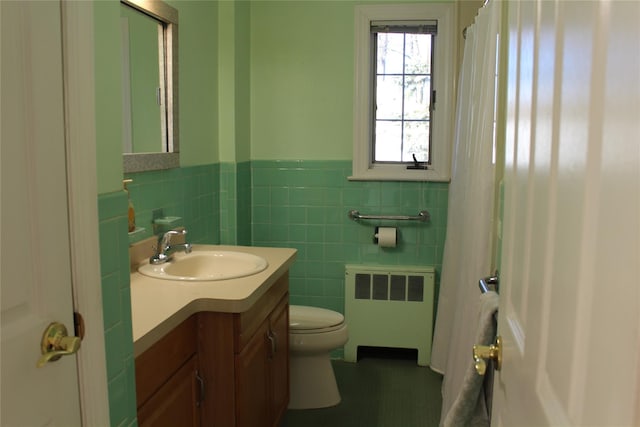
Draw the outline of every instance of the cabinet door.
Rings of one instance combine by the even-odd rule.
[[[236,427],[256,427],[271,426],[269,419],[270,412],[269,408],[270,402],[267,391],[269,365],[268,360],[270,349],[268,342],[268,321],[265,321],[259,328],[240,353],[236,355]]]
[[[270,316],[270,332],[274,345],[270,352],[269,365],[269,387],[271,394],[271,420],[273,420],[273,426],[277,427],[288,406],[289,398],[289,339],[288,326],[289,324],[288,295],[279,304]]]
[[[138,423],[140,427],[152,426],[156,427],[199,426],[201,421],[197,404],[199,397],[199,384],[197,378],[197,356],[193,356],[142,406],[138,410]]]
[[[197,329],[196,316],[191,316],[164,336],[143,353],[135,358],[136,389],[137,407],[141,407],[168,381],[170,377],[190,360],[197,352]]]

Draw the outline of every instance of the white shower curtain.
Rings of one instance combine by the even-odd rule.
[[[472,26],[467,29],[462,67],[459,80],[452,176],[449,193],[447,232],[444,251],[438,308],[432,351],[431,369],[444,374],[443,387],[443,401],[441,418],[443,421],[461,388],[466,368],[472,362],[471,355],[478,317],[480,292],[477,285],[479,279],[490,274],[491,261],[495,178],[495,166],[493,160],[497,51],[501,1],[492,0],[480,10]]]

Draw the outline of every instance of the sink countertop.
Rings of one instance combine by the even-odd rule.
[[[269,265],[266,269],[253,275],[234,279],[193,282],[158,279],[145,276],[136,271],[131,273],[131,301],[134,356],[138,356],[173,329],[193,314],[204,311],[238,313],[246,311],[291,267],[296,255],[296,249],[283,248],[213,245],[193,245],[194,251],[205,249],[244,252],[260,256],[266,259]]]

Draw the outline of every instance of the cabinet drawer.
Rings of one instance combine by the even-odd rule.
[[[197,327],[196,316],[191,316],[143,353],[135,358],[137,407],[139,408],[181,367],[197,352]]]

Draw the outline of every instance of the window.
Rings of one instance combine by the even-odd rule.
[[[449,181],[451,149],[455,52],[453,29],[454,3],[428,3],[409,5],[378,5],[356,6],[356,40],[354,138],[353,180],[418,180]]]
[[[372,125],[373,163],[390,162],[414,162],[410,167],[421,167],[430,163],[429,155],[431,138],[430,127],[431,108],[434,91],[431,90],[432,64],[432,48],[437,29],[437,22],[433,21],[416,24],[408,24],[381,21],[371,24],[373,54],[372,69],[373,95]]]

